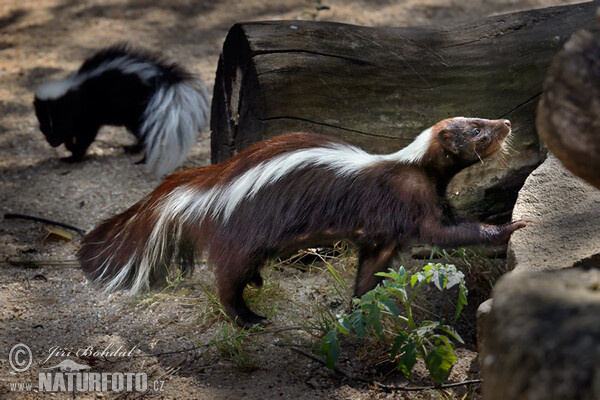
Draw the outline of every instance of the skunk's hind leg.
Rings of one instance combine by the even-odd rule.
[[[252,278],[251,277],[250,284],[260,289],[263,285],[263,280],[261,276],[259,271],[256,271],[256,272]]]
[[[144,148],[143,144],[137,143],[132,145],[123,146],[125,153],[130,154],[139,154]]]
[[[255,325],[261,325],[266,322],[266,318],[259,315],[250,310],[243,299],[243,292],[245,287],[250,283],[257,285],[262,284],[262,279],[258,271],[262,264],[256,263],[252,265],[233,266],[222,268],[218,271],[218,290],[220,301],[228,315],[241,327],[249,328]]]
[[[140,154],[145,148],[143,141],[143,136],[140,132],[139,124],[130,125],[126,125],[127,130],[133,134],[136,139],[136,143],[131,145],[123,146],[123,148],[126,154]],[[140,164],[144,164],[146,160],[145,156],[140,160],[134,163],[137,165]]]
[[[144,150],[144,146],[142,143],[138,142],[138,143],[131,145],[123,146],[123,148],[126,154],[139,154]],[[146,160],[145,154],[144,157],[138,161],[137,160],[134,165],[145,164]]]
[[[61,161],[72,163],[82,161],[85,155],[88,148],[94,140],[97,132],[97,130],[91,129],[89,130],[82,130],[77,136],[73,136],[65,140],[65,147],[73,154],[70,156],[61,158]]]

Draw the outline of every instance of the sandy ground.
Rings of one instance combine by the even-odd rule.
[[[209,296],[211,273],[201,270],[194,277],[170,291],[131,299],[118,294],[109,296],[93,291],[77,268],[75,256],[80,239],[76,234],[71,242],[44,241],[42,224],[25,221],[1,220],[0,233],[0,398],[74,398],[71,393],[40,394],[11,391],[10,383],[37,382],[38,373],[69,358],[100,372],[145,372],[158,391],[126,395],[77,393],[76,398],[312,398],[355,399],[403,397],[402,393],[389,393],[372,386],[347,380],[289,349],[290,342],[305,348],[311,344],[311,337],[303,331],[268,332],[316,320],[311,305],[332,303],[330,276],[319,272],[299,272],[293,269],[271,270],[265,291],[258,296],[255,307],[265,313],[276,309],[266,333],[243,339],[245,350],[232,357],[207,345],[216,335],[223,344],[223,334],[236,335],[240,331],[223,328],[226,324]],[[122,128],[103,128],[83,163],[69,166],[58,159],[69,154],[62,148],[51,148],[40,133],[31,104],[34,88],[40,83],[65,76],[99,48],[124,40],[162,53],[196,73],[212,88],[218,55],[229,26],[240,21],[284,19],[320,19],[374,26],[408,26],[466,21],[490,15],[568,3],[560,0],[486,0],[482,1],[436,0],[378,1],[322,0],[330,9],[315,13],[316,1],[266,0],[233,1],[149,0],[0,0],[0,213],[24,213],[58,220],[89,229],[108,217],[127,208],[160,182],[143,173],[143,166],[133,164],[140,157],[124,154],[121,147],[134,141]],[[355,356],[341,364],[355,373],[397,384],[408,383],[393,372],[381,377],[383,371]],[[28,371],[16,374],[9,366],[9,350],[19,342],[30,346],[34,363]],[[476,352],[460,348],[461,361],[450,377],[454,382],[477,377]],[[67,357],[65,352],[91,347],[95,349],[120,348],[136,357]],[[184,168],[209,163],[208,132],[203,132]],[[450,391],[428,391],[412,394],[410,398],[478,397],[478,389],[466,387]],[[352,282],[352,266],[341,266],[346,281]],[[417,374],[412,385],[429,384],[421,372]],[[195,351],[163,354],[197,346]],[[19,260],[35,261],[35,265],[13,263]]]

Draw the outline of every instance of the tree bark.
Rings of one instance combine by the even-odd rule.
[[[405,146],[421,131],[439,120],[456,115],[511,119],[513,126],[512,154],[504,161],[496,160],[466,171],[451,189],[465,208],[474,203],[471,195],[483,199],[487,190],[500,184],[500,192],[509,193],[503,185],[509,184],[518,189],[529,172],[540,160],[539,144],[535,132],[535,106],[540,95],[543,78],[553,56],[576,29],[594,27],[594,3],[586,3],[504,15],[480,20],[470,24],[446,27],[373,28],[326,22],[287,21],[234,24],[226,38],[217,71],[212,104],[212,163],[221,162],[257,141],[291,131],[310,131],[338,137],[372,152],[389,153]],[[517,194],[513,189],[508,199],[496,207],[501,211],[511,207]],[[489,203],[478,203],[470,214],[482,215],[489,211]],[[461,200],[462,193],[471,193],[466,201]]]

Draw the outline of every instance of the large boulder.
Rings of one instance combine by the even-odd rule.
[[[600,33],[581,30],[573,35],[558,54],[554,58],[545,80],[543,94],[537,108],[536,128],[541,138],[569,170],[600,189]]]
[[[578,397],[578,391],[564,392],[570,382],[578,381],[578,362],[569,353],[573,346],[578,355],[600,348],[600,333],[590,336],[585,333],[588,327],[577,327],[573,322],[598,320],[600,301],[596,277],[600,271],[585,273],[567,268],[577,265],[600,267],[600,191],[571,174],[551,152],[544,163],[529,176],[519,194],[513,213],[513,219],[528,219],[532,221],[526,228],[515,232],[510,241],[507,253],[507,268],[511,270],[494,288],[493,298],[481,304],[477,312],[478,345],[485,384],[484,399],[559,399],[600,398],[599,388],[588,389],[587,395],[594,393],[597,397]],[[591,374],[596,374],[595,381],[600,383],[600,357],[596,356],[597,372],[590,372],[584,361],[581,373],[588,379]],[[567,379],[561,388],[554,380]],[[545,397],[555,389],[557,397]],[[547,377],[546,381],[534,381],[541,376]],[[517,377],[516,383],[508,383]],[[550,392],[545,392],[544,386],[549,388]]]
[[[600,253],[600,191],[571,174],[555,156],[549,153],[547,160],[529,176],[520,192],[513,211],[513,219],[528,219],[532,221],[527,227],[514,233],[509,244],[507,254],[507,268],[519,271],[552,270],[571,267],[582,260]]]
[[[517,399],[540,400],[600,400],[600,269],[578,269],[547,272],[533,272],[511,273],[501,279],[496,285],[493,292],[493,305],[483,332],[486,343],[480,354],[483,378],[483,395],[486,400],[513,400]]]
[[[547,160],[529,176],[519,194],[513,213],[513,219],[526,219],[532,221],[527,228],[513,233],[507,252],[509,272],[494,287],[493,298],[480,305],[477,316],[480,359],[484,381],[483,392],[485,399],[575,400],[600,398],[600,258],[600,189],[600,147],[600,34],[593,32],[581,31],[573,35],[554,59],[546,77],[543,94],[537,108],[536,128],[541,138],[558,157],[549,152]],[[594,187],[577,178],[569,170],[590,182]]]

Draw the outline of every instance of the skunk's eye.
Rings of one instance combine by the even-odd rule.
[[[481,133],[481,129],[479,128],[475,128],[472,132],[472,136],[476,136],[480,134]]]

